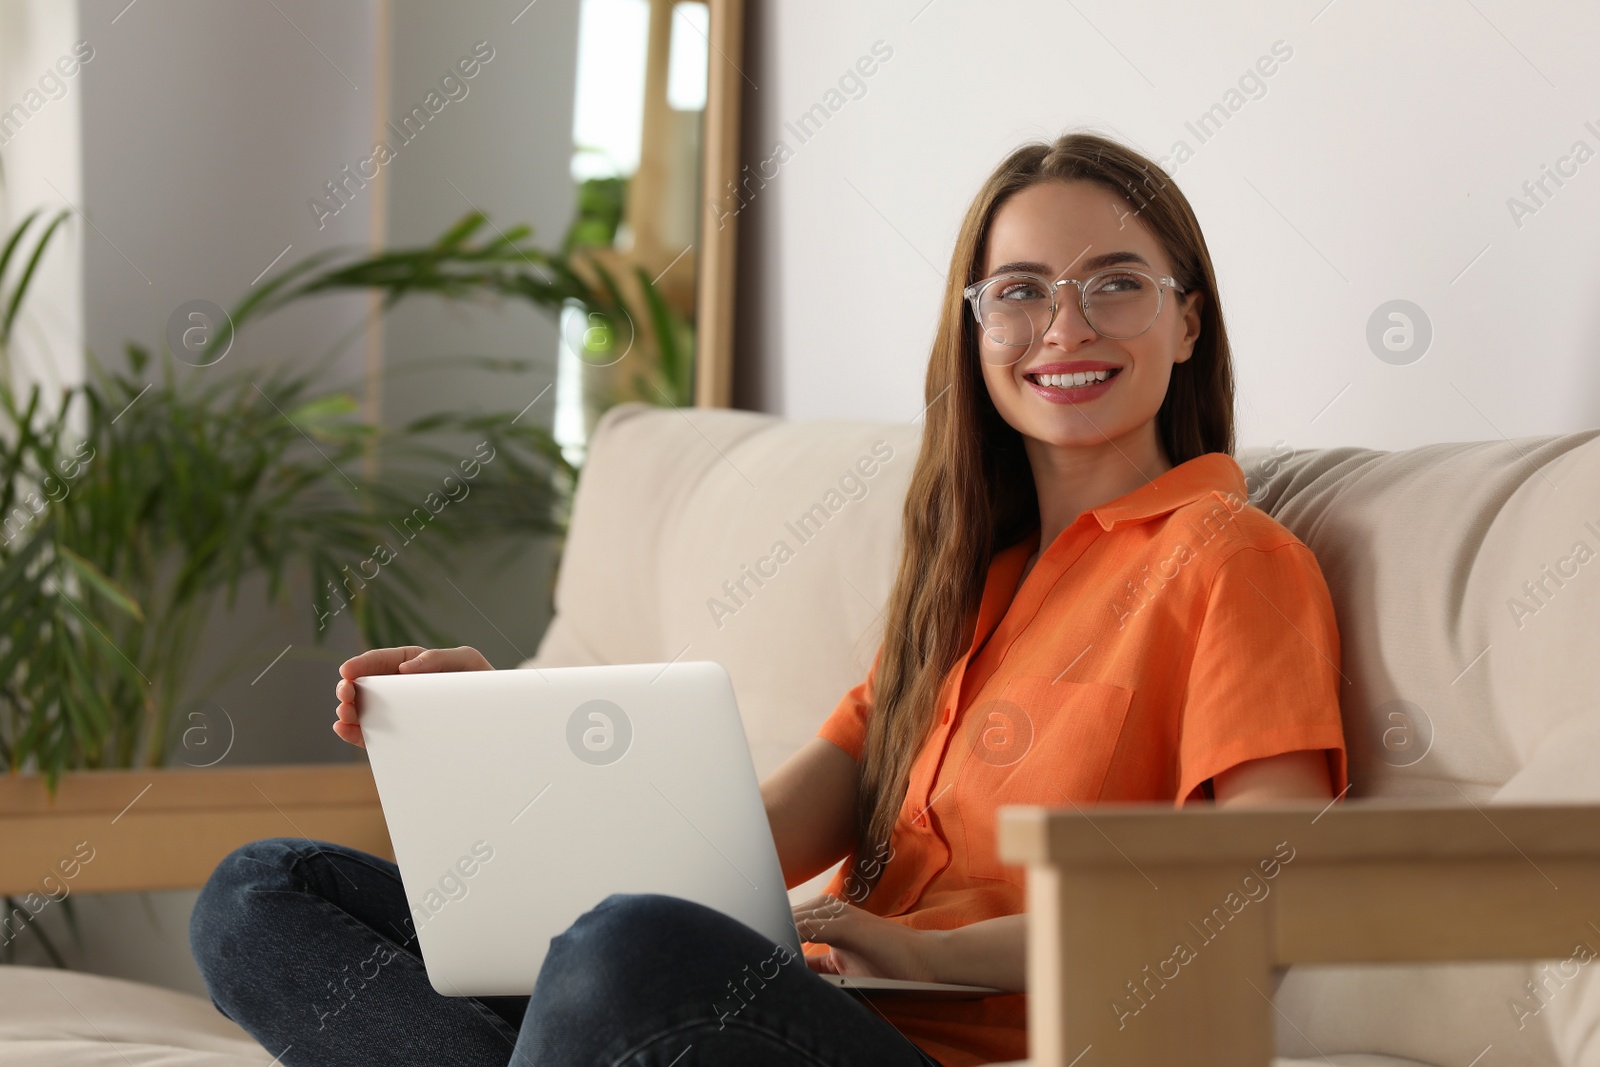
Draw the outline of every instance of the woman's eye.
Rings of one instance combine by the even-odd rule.
[[[1125,293],[1141,291],[1146,284],[1143,278],[1134,274],[1118,274],[1108,276],[1100,280],[1094,287],[1096,292]]]
[[[1029,282],[1013,282],[1001,286],[999,294],[1001,299],[1015,301],[1044,299],[1043,289],[1037,283]]]

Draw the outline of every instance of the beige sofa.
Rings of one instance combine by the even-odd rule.
[[[1600,801],[1600,685],[1594,667],[1600,615],[1600,509],[1600,432],[1502,442],[1449,444],[1408,451],[1253,449],[1240,454],[1254,502],[1280,519],[1318,554],[1340,617],[1352,788],[1346,802],[1315,823],[1343,835],[1362,806],[1441,801],[1493,824],[1495,804]],[[765,776],[811,735],[842,694],[863,676],[877,645],[896,555],[900,505],[915,460],[919,425],[854,422],[792,423],[752,413],[620,406],[601,420],[585,466],[557,591],[557,614],[532,661],[537,666],[711,658],[732,675],[758,773]],[[1280,1064],[1576,1067],[1600,1064],[1600,988],[1587,965],[1557,958],[1544,965],[1517,962],[1291,967],[1268,1011]],[[185,1067],[268,1060],[203,1001],[104,979],[48,972],[73,1001],[129,1005],[105,1015],[194,1052],[91,1059],[99,1034],[39,984],[45,973],[0,967],[0,1006],[27,995],[30,1017],[0,1016],[0,1064],[168,1063]],[[1580,847],[1559,840],[1575,823],[1557,810],[1509,845],[1560,853],[1538,865],[1562,873],[1552,897],[1600,910]],[[1182,1063],[1246,1062],[1202,1046],[1227,1037],[1201,1031],[1172,1037],[1160,1016],[1164,994],[1138,1026],[1190,1048]],[[1150,864],[1180,863],[1142,828],[1159,814],[1122,814],[1112,830]],[[1416,883],[1385,883],[1383,863],[1366,866],[1351,892],[1373,903]],[[1485,886],[1481,907],[1462,921],[1496,924],[1495,886]],[[1082,1064],[1140,1062],[1110,1043]],[[20,1035],[43,1032],[81,1045],[23,1046]],[[1105,913],[1068,916],[1074,932],[1104,927]],[[1105,996],[1087,1009],[1109,1015],[1113,982],[1090,976]],[[1600,948],[1600,928],[1571,930],[1572,941]],[[1071,1060],[1036,1044],[1040,1067]],[[1292,863],[1276,883],[1285,898],[1299,873]],[[1047,1031],[1050,1021],[1035,1000],[1034,1025]]]

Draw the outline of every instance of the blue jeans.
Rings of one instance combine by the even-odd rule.
[[[872,1008],[809,971],[804,961],[738,921],[697,903],[660,894],[612,894],[555,937],[529,997],[443,996],[427,978],[396,864],[358,850],[302,838],[279,837],[247,843],[226,856],[203,887],[190,920],[190,946],[213,1003],[288,1067],[327,1067],[365,1064],[482,1067],[760,1065],[939,1067]]]

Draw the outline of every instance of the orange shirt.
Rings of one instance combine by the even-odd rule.
[[[936,726],[914,764],[879,883],[861,906],[917,929],[947,929],[1024,911],[1024,867],[1001,864],[997,856],[997,809],[1006,803],[1063,807],[1101,802],[1162,802],[1176,806],[1208,796],[1210,778],[1245,761],[1301,750],[1324,750],[1336,795],[1346,786],[1346,757],[1339,706],[1339,642],[1331,599],[1312,551],[1247,499],[1243,472],[1229,455],[1212,452],[1178,465],[1136,490],[1080,515],[1051,543],[1019,586],[1023,565],[1038,545],[1040,530],[993,555],[979,608],[966,622],[974,641],[945,679]],[[905,1036],[948,1067],[964,1067],[1026,1057],[1026,994],[1005,994],[967,1002],[880,998],[874,1004]],[[817,733],[860,760],[880,649],[867,678],[848,692]],[[825,890],[848,901],[845,864]]]

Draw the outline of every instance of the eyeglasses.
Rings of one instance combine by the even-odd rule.
[[[1146,332],[1160,316],[1165,288],[1185,292],[1172,277],[1156,277],[1136,269],[1119,267],[1100,271],[1081,281],[1069,278],[1051,282],[1038,275],[1023,273],[998,275],[973,284],[962,291],[989,346],[980,346],[985,362],[1008,366],[1020,359],[1030,345],[1048,330],[1057,311],[1056,292],[1065,285],[1076,285],[1085,321],[1103,338],[1128,339]]]

